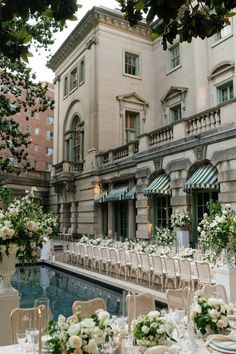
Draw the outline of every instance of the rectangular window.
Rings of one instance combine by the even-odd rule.
[[[137,140],[137,138],[139,134],[139,114],[136,112],[134,112],[126,111],[125,118],[125,127],[126,143],[130,142],[131,141]]]
[[[65,98],[68,94],[68,77],[66,77],[68,76],[64,77],[64,96]]]
[[[52,169],[52,164],[50,163],[46,163],[45,171],[46,170],[47,171],[51,171]]]
[[[54,121],[54,117],[50,116],[47,116],[47,124],[52,125]]]
[[[73,91],[76,87],[77,89],[77,68],[75,68],[71,71],[70,76],[70,91]]]
[[[30,126],[28,124],[25,129],[26,130],[24,131],[29,133],[30,131]]]
[[[49,131],[46,131],[46,139],[49,140],[53,140],[53,132]]]
[[[36,127],[35,130],[35,135],[39,135],[40,133],[40,128]]]
[[[172,69],[180,65],[180,50],[179,43],[177,44],[176,45],[171,47],[170,49],[169,47],[169,55],[170,69]]]
[[[84,58],[80,61],[79,68],[79,84],[83,83],[85,80],[85,60]]]
[[[217,88],[218,98],[218,103],[222,103],[229,100],[234,97],[233,88],[233,82],[231,81]]]
[[[39,161],[35,160],[34,163],[34,168],[37,170],[39,167]]]
[[[231,25],[227,25],[221,29],[221,31],[214,35],[216,36],[214,38],[215,42],[225,38],[229,36],[229,34],[230,36],[232,32],[232,28]]]
[[[53,152],[53,149],[49,147],[46,147],[46,155],[51,156],[52,156]]]
[[[38,152],[39,148],[37,144],[35,144],[34,147],[34,151],[37,152]]]
[[[170,108],[170,118],[171,122],[175,122],[181,119],[182,118],[181,105],[182,104],[179,104],[175,106]]]
[[[35,112],[34,115],[35,118],[38,119],[40,118],[39,113],[40,112]]]
[[[134,76],[138,76],[140,75],[139,64],[139,55],[134,54],[126,52],[125,53],[125,74],[131,75]]]

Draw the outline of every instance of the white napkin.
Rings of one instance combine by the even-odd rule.
[[[229,334],[229,335],[216,334],[210,335],[208,336],[206,341],[205,346],[208,346],[211,341],[215,339],[217,340],[224,341],[235,341],[236,343],[236,330],[232,330]]]
[[[173,345],[170,347],[162,345],[158,345],[160,346],[155,346],[147,349],[144,353],[145,354],[185,354],[194,354],[194,352],[189,350],[181,349],[182,348],[176,345]]]

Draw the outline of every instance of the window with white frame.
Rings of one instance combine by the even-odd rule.
[[[84,126],[83,121],[82,123],[77,115],[73,120],[72,125],[71,143],[70,145],[71,149],[70,154],[70,160],[77,163],[83,162],[84,154]]]
[[[52,164],[47,162],[46,161],[45,171],[49,171],[49,173],[52,169]]]
[[[53,149],[49,147],[46,147],[46,155],[51,156],[52,156],[53,152]]]
[[[36,160],[34,162],[34,168],[37,170],[39,167],[39,162],[40,161]]]
[[[37,127],[35,129],[35,135],[39,135],[40,133],[40,129],[41,128]]]
[[[53,140],[53,132],[49,131],[46,131],[46,139],[49,140]]]
[[[178,42],[177,44],[169,48],[169,67],[170,69],[174,69],[176,67],[180,65],[180,47]]]
[[[217,91],[218,103],[222,103],[229,100],[234,97],[233,88],[233,81],[231,81],[224,84],[225,85],[219,86],[217,87]]]
[[[125,135],[126,141],[124,142],[128,143],[132,141],[136,140],[139,134],[139,113],[130,111],[126,111],[125,114]]]
[[[170,107],[170,122],[175,122],[181,119],[182,118],[181,105],[182,104],[178,104],[173,107]]]
[[[215,42],[220,40],[226,38],[232,34],[232,27],[231,25],[227,25],[223,27],[220,32],[216,33],[214,36],[214,40]]]
[[[125,74],[131,75],[134,76],[139,76],[140,74],[140,70],[139,66],[140,64],[139,55],[127,52],[125,52]]]
[[[80,60],[79,67],[79,84],[82,84],[85,80],[85,60],[84,58]]]
[[[38,144],[35,144],[34,147],[34,151],[37,152],[38,152],[39,148]]]
[[[52,125],[54,121],[54,117],[50,116],[47,116],[47,123],[48,125]]]
[[[71,71],[70,76],[70,91],[72,91],[77,88],[77,68],[75,68]]]

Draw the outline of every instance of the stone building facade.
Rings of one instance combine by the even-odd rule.
[[[171,213],[178,208],[189,210],[192,216],[192,242],[197,240],[196,227],[206,208],[206,203],[211,199],[236,206],[236,129],[234,113],[236,108],[235,79],[236,40],[234,32],[235,21],[213,37],[205,40],[196,39],[190,44],[176,42],[163,52],[160,38],[153,40],[149,29],[143,23],[132,29],[118,11],[94,7],[85,16],[51,59],[49,64],[55,73],[55,95],[56,103],[54,133],[54,166],[52,180],[53,189],[51,197],[53,210],[59,214],[61,227],[70,228],[74,234],[101,234],[133,239],[149,239],[158,226],[169,226]]]

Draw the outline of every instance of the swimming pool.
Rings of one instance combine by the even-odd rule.
[[[20,294],[20,306],[25,308],[34,306],[34,299],[44,297],[49,298],[51,311],[53,315],[53,319],[57,319],[59,314],[63,314],[65,316],[70,316],[72,312],[72,305],[75,300],[86,300],[101,296],[106,301],[108,311],[113,315],[121,315],[123,307],[123,296],[122,291],[115,290],[103,287],[103,286],[84,279],[78,276],[72,275],[62,270],[58,270],[44,265],[36,266],[26,267],[23,272],[18,267],[15,274],[12,278],[12,286],[18,290]]]

